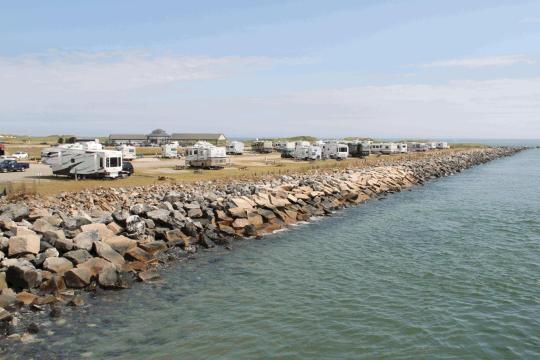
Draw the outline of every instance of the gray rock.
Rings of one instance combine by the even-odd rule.
[[[69,270],[64,273],[64,280],[67,287],[72,288],[83,288],[89,285],[92,277],[92,273],[88,269],[84,268],[74,268]]]
[[[112,268],[108,267],[102,269],[98,276],[98,282],[101,287],[110,289],[114,288],[121,288],[120,279],[116,270]]]
[[[188,217],[193,218],[198,218],[202,217],[203,214],[200,208],[193,208],[188,210]]]
[[[93,257],[87,250],[83,249],[77,249],[79,250],[74,250],[67,252],[63,255],[64,257],[72,262],[76,265],[80,264],[85,262]]]
[[[29,289],[37,287],[41,284],[42,280],[42,276],[41,271],[35,269],[29,262],[21,261],[19,264],[8,267],[6,274],[6,279],[8,284],[14,288],[19,289]]]
[[[53,273],[62,274],[67,271],[73,268],[73,266],[72,262],[67,259],[63,257],[49,257],[44,261],[43,266],[44,269],[53,272]]]
[[[18,203],[5,205],[0,208],[0,218],[8,219],[15,221],[19,221],[28,216],[29,214],[29,209],[27,205],[21,202]]]
[[[145,221],[141,219],[138,215],[132,215],[126,218],[126,229],[127,233],[133,236],[142,235],[145,231],[146,225]]]
[[[64,239],[60,239],[56,240],[55,246],[58,250],[62,252],[71,251],[74,247],[74,243],[72,239],[62,238]]]
[[[101,241],[95,241],[94,244],[94,249],[97,255],[104,259],[108,260],[118,268],[121,268],[125,262],[124,258],[109,245]]]
[[[48,231],[54,231],[58,229],[54,226],[44,218],[40,218],[36,220],[32,226],[32,230],[38,233],[44,233]]]
[[[82,232],[76,236],[73,240],[73,247],[76,249],[83,249],[89,251],[93,248],[92,247],[93,242],[98,241],[100,240],[100,236],[98,231],[96,230],[90,230],[92,231]]]
[[[115,221],[123,226],[126,224],[126,221],[129,216],[130,216],[130,212],[127,210],[121,209],[112,213],[112,216]]]
[[[43,240],[53,245],[55,245],[58,240],[65,239],[65,235],[63,231],[62,230],[58,230],[54,229],[56,230],[47,230],[42,233],[42,240]]]
[[[162,223],[166,224],[167,223],[169,219],[170,212],[169,210],[161,209],[156,209],[158,210],[154,210],[147,213],[148,218],[152,219],[153,221]]]

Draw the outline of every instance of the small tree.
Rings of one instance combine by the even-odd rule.
[[[75,138],[77,137],[70,137],[64,142],[71,144],[75,143],[77,139]]]
[[[63,144],[64,142],[64,138],[63,137],[59,137],[58,140],[58,144]]]

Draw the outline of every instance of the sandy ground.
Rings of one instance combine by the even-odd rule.
[[[31,163],[29,168],[24,172],[20,172],[0,173],[0,183],[11,182],[16,182],[28,180],[42,180],[46,181],[46,177],[52,176],[52,172],[49,166],[44,164],[36,163]]]

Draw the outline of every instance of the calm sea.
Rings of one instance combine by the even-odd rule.
[[[55,356],[59,358],[178,359],[482,359],[540,358],[540,150],[534,149],[480,166],[454,176],[354,208],[346,209],[326,218],[257,240],[243,240],[236,243],[234,251],[217,250],[198,255],[198,259],[173,265],[164,272],[165,282],[158,284],[139,284],[128,290],[102,294],[90,302],[90,306],[65,313],[65,325],[47,324],[41,330],[41,343],[13,347],[10,356],[23,358]]]

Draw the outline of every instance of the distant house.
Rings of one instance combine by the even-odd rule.
[[[205,141],[218,146],[225,145],[227,139],[224,134],[218,133],[172,133],[170,140],[178,142],[180,146],[187,146],[192,145],[199,141]]]
[[[118,145],[126,144],[133,145],[144,145],[147,141],[148,140],[147,135],[139,134],[111,134],[109,137],[109,141],[111,144]]]

